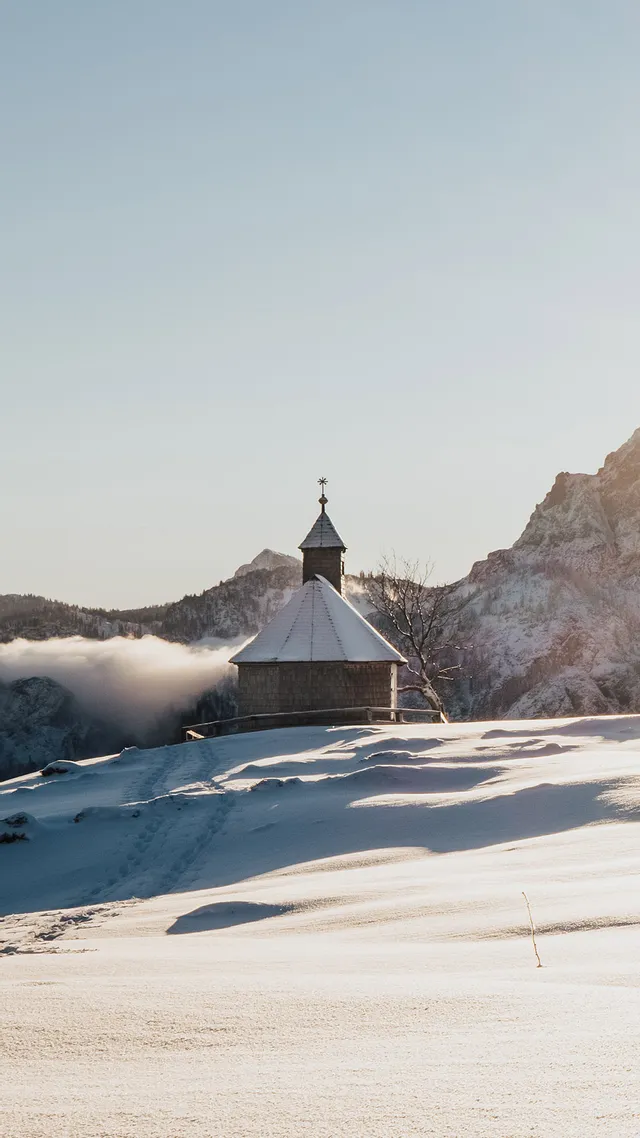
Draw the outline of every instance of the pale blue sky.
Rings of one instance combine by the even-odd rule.
[[[315,517],[318,476],[329,476],[329,511],[348,545],[348,569],[373,568],[383,550],[435,560],[437,578],[460,576],[491,549],[512,543],[560,469],[592,471],[640,425],[640,6],[636,0],[113,0],[0,0],[0,86],[2,253],[0,261],[1,410],[0,592],[38,592],[84,603],[130,605],[170,599],[211,586],[266,545],[293,553]]]

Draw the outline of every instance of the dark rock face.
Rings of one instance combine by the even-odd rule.
[[[50,762],[102,754],[117,748],[119,741],[106,725],[91,719],[81,711],[71,693],[54,681],[44,676],[18,680],[6,685],[0,685],[0,780],[39,769]]]
[[[602,468],[594,475],[561,473],[511,550],[500,550],[475,565],[459,587],[472,596],[457,635],[469,645],[464,661],[467,678],[459,681],[448,699],[454,713],[467,717],[487,718],[566,715],[640,711],[640,433],[638,429],[627,443],[608,456]]]

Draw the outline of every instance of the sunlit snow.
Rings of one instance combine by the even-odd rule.
[[[423,726],[301,728],[230,737],[91,760],[0,785],[0,827],[0,965],[3,1047],[0,1053],[0,1115],[6,1135],[129,1138],[242,1138],[402,1138],[413,1135],[545,1138],[557,1136],[635,1138],[640,1134],[639,1038],[640,1034],[640,717]],[[537,969],[523,890],[531,903],[542,967]]]

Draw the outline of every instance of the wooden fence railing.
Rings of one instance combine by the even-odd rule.
[[[331,726],[373,723],[402,723],[419,722],[425,719],[434,722],[447,722],[440,712],[433,709],[363,707],[348,707],[307,711],[257,714],[190,725],[183,728],[183,741],[188,742],[221,735],[294,726]]]

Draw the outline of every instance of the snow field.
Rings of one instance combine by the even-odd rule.
[[[380,728],[303,728],[233,737],[83,762],[63,774],[21,778],[0,787],[0,819],[26,813],[25,840],[0,846],[0,981],[3,1045],[0,1055],[0,1117],[7,1135],[130,1138],[189,1136],[350,1138],[417,1135],[517,1138],[640,1135],[639,857],[640,829],[640,716],[610,719]],[[536,969],[522,889],[530,896],[543,968]]]

